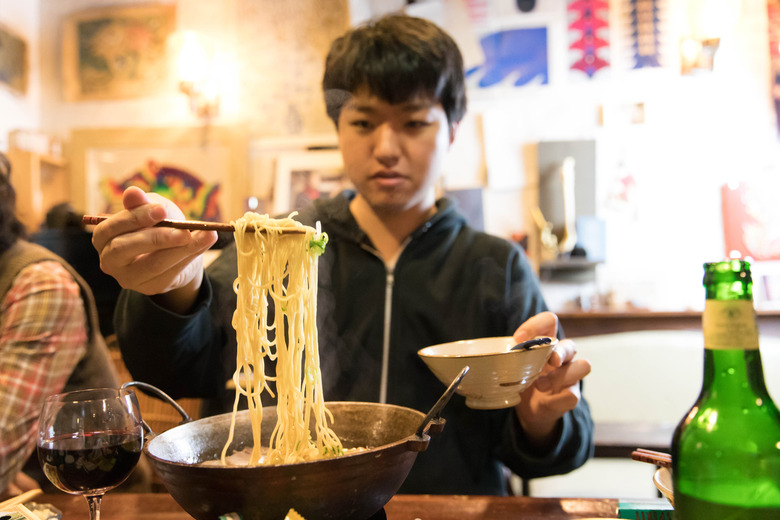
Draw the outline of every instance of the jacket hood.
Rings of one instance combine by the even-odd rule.
[[[296,218],[306,225],[315,226],[316,220],[320,221],[322,230],[332,237],[337,237],[359,243],[369,242],[364,230],[359,228],[349,208],[349,204],[357,194],[354,190],[345,190],[335,197],[328,199],[317,199],[308,207],[302,210]],[[466,218],[459,212],[456,201],[443,197],[436,201],[437,212],[410,235],[414,240],[424,233],[435,230],[450,230],[454,227],[461,227],[466,225]]]

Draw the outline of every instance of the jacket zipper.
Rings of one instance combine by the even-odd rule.
[[[392,297],[394,282],[394,267],[388,265],[382,258],[376,249],[365,244],[361,244],[361,248],[369,252],[378,258],[385,265],[386,271],[386,283],[385,306],[383,329],[382,350],[382,361],[380,377],[379,400],[379,404],[386,404],[387,400],[389,370],[390,336],[392,309]]]
[[[382,361],[380,378],[379,399],[379,404],[386,404],[387,400],[389,372],[390,341],[392,310],[392,298],[394,286],[394,271],[398,261],[406,247],[412,239],[411,235],[403,243],[396,259],[390,263],[384,260],[377,250],[365,244],[361,244],[361,247],[375,256],[385,265],[386,271],[386,280],[385,307],[383,328],[382,351]],[[423,225],[422,232],[427,231],[431,225],[430,220]]]
[[[387,401],[387,393],[389,365],[390,337],[390,330],[392,310],[392,296],[394,280],[394,273],[392,269],[388,269],[386,279],[386,286],[385,307],[383,331],[383,343],[382,361],[379,402],[384,405]]]

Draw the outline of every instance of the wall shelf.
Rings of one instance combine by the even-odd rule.
[[[70,184],[67,161],[63,158],[50,155],[32,152],[9,146],[8,157],[12,167],[11,182],[16,192],[17,199],[16,204],[17,215],[30,234],[38,231],[45,220],[46,214],[52,206],[70,200]]]
[[[604,311],[561,312],[556,313],[568,337],[576,337],[621,332],[656,330],[701,330],[701,311],[670,311],[666,312],[637,310],[631,311]],[[780,311],[756,311],[760,333],[775,336],[780,335]]]
[[[590,261],[583,259],[567,259],[565,260],[557,260],[544,262],[540,264],[540,271],[560,271],[583,270],[593,269],[602,262]]]
[[[575,258],[573,259],[561,259],[550,261],[542,262],[539,267],[539,277],[542,282],[555,282],[586,283],[595,281],[596,275],[596,266],[603,262],[590,261],[584,258]]]

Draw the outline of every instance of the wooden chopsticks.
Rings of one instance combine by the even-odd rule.
[[[17,511],[23,514],[26,519],[33,520],[42,520],[40,516],[28,508],[23,504],[19,504],[15,506]]]
[[[37,496],[43,493],[41,489],[37,488],[13,497],[2,502],[0,502],[0,511],[12,508],[24,503]]]
[[[662,467],[671,468],[672,464],[672,459],[671,454],[639,448],[632,452],[632,459],[637,461],[650,463]]]
[[[234,232],[234,226],[229,223],[208,222],[193,220],[170,220],[166,219],[159,222],[155,227],[166,227],[190,230],[200,230],[226,232]],[[86,225],[96,225],[109,218],[105,216],[83,215],[82,222]],[[281,233],[305,233],[304,229],[285,229]],[[255,227],[247,224],[246,231],[255,231]]]

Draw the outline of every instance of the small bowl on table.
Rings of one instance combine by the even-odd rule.
[[[521,350],[510,350],[516,343],[511,336],[506,337],[493,337],[459,341],[434,345],[419,350],[418,354],[437,378],[447,386],[467,364],[470,368],[457,388],[457,393],[465,397],[467,406],[474,409],[497,409],[515,406],[521,401],[521,392],[527,388],[539,377],[557,342],[556,338],[550,338],[550,343],[534,346]]]
[[[674,504],[672,472],[671,468],[661,467],[654,472],[653,481],[656,487],[666,498],[673,507]]]

